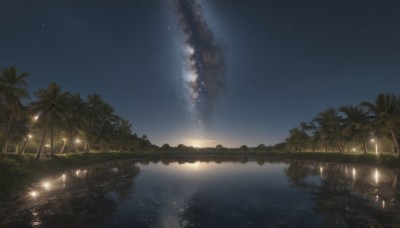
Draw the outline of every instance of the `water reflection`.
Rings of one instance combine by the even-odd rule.
[[[19,207],[12,208],[0,218],[0,225],[20,227],[60,227],[246,227],[285,226],[318,227],[324,226],[343,227],[356,227],[373,226],[398,227],[400,220],[399,190],[397,184],[397,174],[394,170],[372,167],[321,163],[315,162],[270,160],[263,158],[239,157],[214,157],[174,158],[143,160],[139,162],[127,161],[84,167],[50,177],[33,185],[26,196],[21,198],[15,203]]]

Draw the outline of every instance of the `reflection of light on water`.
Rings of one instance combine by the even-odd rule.
[[[353,179],[357,178],[356,177],[356,170],[357,169],[353,168],[352,173]]]
[[[39,216],[38,217],[39,213],[35,210],[33,210],[32,213],[33,220],[32,223],[32,227],[41,227],[39,226],[43,223],[42,222]]]
[[[320,174],[322,178],[323,172],[324,170],[322,166],[320,168]]]
[[[201,166],[200,162],[197,162],[193,163],[185,163],[182,165],[186,168],[194,170],[198,170]]]
[[[111,169],[111,172],[116,173],[118,173],[119,169],[116,167],[115,167]]]
[[[375,183],[377,184],[379,180],[379,174],[377,169],[375,169],[374,180],[375,178]]]

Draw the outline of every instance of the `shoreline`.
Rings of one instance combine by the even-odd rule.
[[[52,175],[55,173],[91,165],[127,160],[131,160],[138,162],[145,160],[154,161],[158,162],[164,159],[181,159],[187,162],[193,162],[202,158],[206,161],[211,161],[218,157],[221,162],[228,162],[240,158],[247,158],[242,162],[247,162],[247,159],[267,159],[285,162],[317,162],[331,164],[338,164],[368,167],[381,167],[387,169],[391,169],[397,172],[400,170],[400,160],[392,155],[351,154],[329,153],[300,152],[294,153],[245,151],[166,151],[123,153],[112,152],[104,153],[77,154],[57,155],[52,158],[46,158],[37,162],[31,155],[20,158],[8,154],[5,159],[0,160],[0,182],[2,186],[0,193],[0,205],[7,201],[12,200],[16,193],[28,188],[30,184],[46,176]]]

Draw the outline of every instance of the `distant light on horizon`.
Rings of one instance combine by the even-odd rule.
[[[210,147],[214,147],[219,144],[217,140],[207,139],[184,139],[184,143],[187,146],[192,146],[196,148],[203,148]]]

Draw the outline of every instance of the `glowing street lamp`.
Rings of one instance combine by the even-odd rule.
[[[42,183],[42,187],[46,189],[46,190],[50,190],[51,186],[51,183],[47,181],[46,181]]]
[[[378,154],[378,148],[377,139],[376,141],[373,137],[371,140],[371,142],[375,144],[375,152],[377,156]]]
[[[38,196],[38,192],[34,191],[32,191],[28,194],[33,198],[36,198]]]

